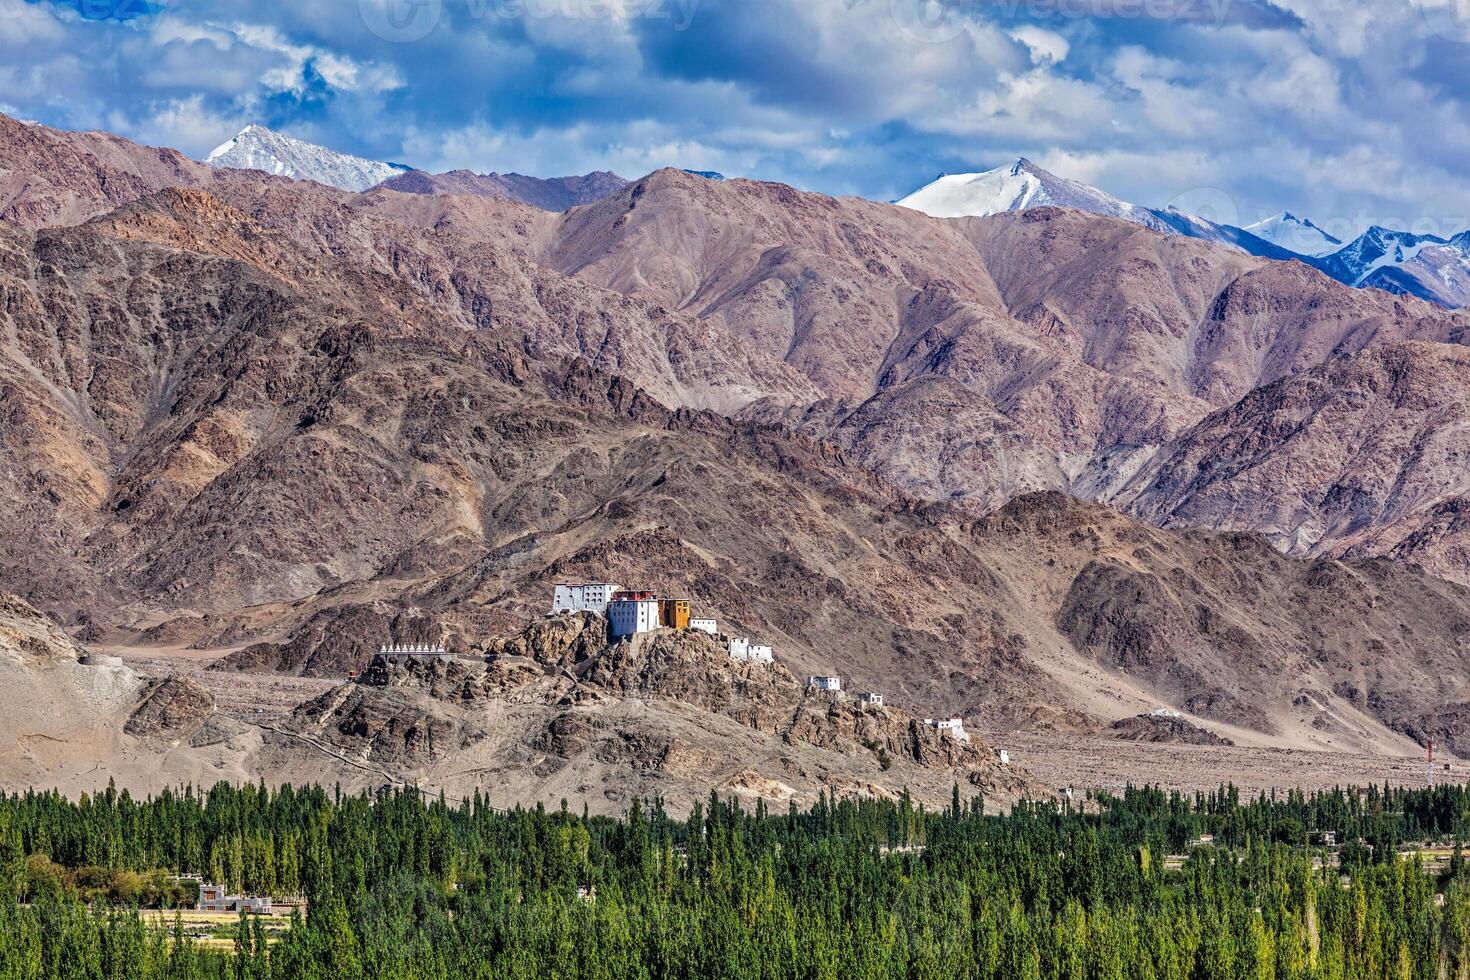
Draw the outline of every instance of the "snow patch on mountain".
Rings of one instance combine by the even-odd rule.
[[[1164,233],[1205,240],[1273,260],[1302,260],[1341,282],[1357,287],[1375,287],[1422,298],[1450,307],[1470,306],[1470,230],[1448,240],[1375,227],[1346,245],[1309,220],[1285,211],[1243,228],[1216,222],[1175,208],[1149,209],[1118,199],[1100,189],[1050,173],[1022,157],[1012,165],[978,173],[946,174],[894,203],[937,217],[985,216],[1049,205],[1065,207],[1121,218]]]
[[[1341,240],[1329,234],[1313,223],[1310,219],[1300,218],[1286,210],[1267,219],[1245,226],[1244,230],[1262,239],[1299,255],[1320,258],[1340,249],[1344,245]]]
[[[1353,286],[1378,288],[1401,294],[1414,296],[1450,307],[1470,306],[1470,232],[1462,233],[1448,240],[1436,236],[1422,235],[1374,226],[1340,249],[1318,260],[1318,267],[1334,278]]]
[[[1320,266],[1335,278],[1350,285],[1359,286],[1380,269],[1390,266],[1397,266],[1413,259],[1428,245],[1446,246],[1448,242],[1435,236],[1422,236],[1374,225],[1357,238],[1326,256]]]
[[[1117,217],[1160,230],[1167,230],[1150,210],[1118,199],[1095,187],[1052,174],[1023,157],[1012,165],[978,173],[944,175],[895,203],[937,217],[984,216],[1048,205],[1064,207]]]
[[[257,125],[250,125],[208,154],[204,162],[214,167],[257,170],[294,179],[308,180],[350,191],[363,191],[411,168],[398,164],[382,162],[339,152],[285,135]]]

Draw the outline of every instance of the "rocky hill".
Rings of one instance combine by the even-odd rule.
[[[306,744],[398,782],[411,782],[460,794],[489,784],[507,801],[586,799],[597,810],[620,812],[635,798],[659,796],[680,811],[715,791],[780,803],[809,804],[820,793],[896,796],[906,790],[931,805],[943,805],[957,783],[966,796],[982,795],[993,805],[1006,805],[1023,793],[1040,791],[1029,775],[1003,765],[994,749],[976,736],[962,741],[936,730],[901,708],[865,706],[845,696],[814,692],[783,666],[733,662],[716,639],[697,631],[660,630],[610,645],[604,620],[583,613],[534,624],[517,635],[491,643],[489,665],[474,660],[376,657],[363,676],[301,707],[281,729],[289,736],[273,750],[299,755]]]

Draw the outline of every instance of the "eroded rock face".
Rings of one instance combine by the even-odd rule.
[[[153,683],[149,686],[141,703],[131,714],[124,725],[124,731],[137,737],[154,738],[166,741],[180,741],[192,737],[215,712],[215,703],[211,693],[186,677],[173,676]]]
[[[583,663],[604,650],[609,644],[607,618],[588,613],[575,613],[548,617],[511,636],[492,640],[482,648],[484,655],[490,659],[523,658],[545,666],[568,667]]]
[[[1465,497],[1470,491],[1470,458],[1465,411],[1470,402],[1470,350],[1445,344],[1414,343],[1375,348],[1336,360],[1253,391],[1235,405],[1207,417],[1162,448],[1113,498],[1128,510],[1163,526],[1212,526],[1260,532],[1286,553],[1303,556],[1386,556],[1419,563],[1443,576],[1470,583],[1470,526],[1465,517]]]
[[[16,595],[0,590],[0,650],[8,653],[22,664],[31,660],[41,663],[54,662],[76,662],[86,655],[85,649],[43,613]]]
[[[308,730],[313,726],[320,728],[320,735],[330,743],[352,751],[352,756],[391,771],[405,771],[440,760],[484,737],[484,731],[472,723],[449,712],[426,707],[416,698],[403,697],[364,688],[351,690],[345,698],[332,699],[327,695],[298,709],[293,718],[298,728]]]
[[[1156,689],[1199,714],[1269,732],[1272,725],[1264,710],[1223,686],[1240,684],[1242,674],[1249,678],[1252,666],[1265,667],[1267,658],[1256,637],[1217,614],[1207,600],[1202,584],[1187,575],[1176,575],[1172,584],[1158,576],[1114,562],[1091,561],[1077,575],[1059,613],[1057,626],[1081,648],[1097,651],[1103,662],[1133,675],[1148,678]]]

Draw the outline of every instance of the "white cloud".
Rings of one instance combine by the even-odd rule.
[[[1023,44],[1029,49],[1033,63],[1038,65],[1059,63],[1065,59],[1070,50],[1069,42],[1061,34],[1033,25],[1024,25],[1010,30],[1010,36]]]
[[[250,120],[247,115],[217,112],[206,106],[202,94],[181,99],[165,100],[152,104],[139,118],[130,118],[119,112],[110,117],[109,127],[121,131],[129,132],[134,138],[147,144],[173,147],[211,145],[220,142],[222,134],[239,132]]]
[[[268,87],[283,92],[300,92],[304,84],[304,70],[309,62],[329,86],[348,92],[382,92],[402,87],[404,83],[394,66],[359,62],[350,57],[318,46],[292,42],[277,29],[269,25],[238,23],[229,28],[235,36],[249,46],[281,56],[282,62],[264,74],[260,80]]]
[[[247,122],[257,121],[352,152],[431,166],[560,174],[607,167],[631,176],[665,164],[782,179],[809,188],[891,199],[943,169],[999,164],[1024,153],[1054,170],[1150,205],[1202,187],[1226,191],[1245,218],[1286,208],[1326,221],[1470,213],[1463,161],[1470,158],[1470,49],[1442,19],[1450,0],[1274,0],[1273,15],[1133,20],[1099,0],[1112,16],[1085,16],[1085,4],[994,5],[911,0],[658,0],[672,14],[694,13],[684,32],[647,16],[653,0],[534,0],[536,11],[501,17],[495,0],[444,2],[442,22],[419,43],[390,44],[370,32],[352,0],[259,0],[247,8],[225,0],[194,0],[124,24],[89,21],[47,3],[12,3],[0,17],[0,89],[14,113],[73,128],[107,126],[199,156]],[[309,86],[308,63],[322,79]]]
[[[412,130],[405,135],[405,147],[415,159],[432,161],[435,169],[470,169],[478,171],[516,172],[555,176],[607,168],[632,179],[664,167],[710,170],[740,174],[752,172],[761,157],[757,150],[736,150],[681,136],[675,128],[649,120],[626,124],[598,125],[586,124],[519,134],[478,125],[447,132]]]

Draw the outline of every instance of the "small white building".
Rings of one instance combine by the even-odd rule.
[[[841,679],[837,676],[814,675],[809,677],[808,682],[808,687],[819,690],[831,692],[841,692]]]
[[[611,583],[588,583],[584,584],[558,584],[555,588],[550,615],[566,612],[590,612],[600,615],[605,614],[615,592],[621,591],[621,587]]]
[[[442,645],[434,644],[393,644],[381,646],[378,652],[380,656],[399,661],[415,659],[452,659],[453,655],[446,650]]]
[[[716,620],[711,618],[692,618],[689,625],[691,629],[704,631],[712,635],[717,635],[718,631],[718,625]]]
[[[661,625],[659,603],[657,599],[621,599],[607,603],[606,607],[611,636],[616,639],[658,629]]]
[[[727,643],[727,651],[732,659],[740,661],[749,660],[750,644],[748,638],[739,637],[737,638],[730,638]]]
[[[949,719],[924,719],[925,724],[935,728],[942,734],[947,734],[961,742],[969,742],[969,736],[963,727],[962,718],[951,718]]]
[[[764,664],[774,664],[774,659],[773,650],[771,646],[763,645],[751,644],[748,649],[748,658],[750,661]]]
[[[858,698],[859,702],[865,705],[880,707],[884,707],[884,698],[881,693],[869,691],[859,693]]]

